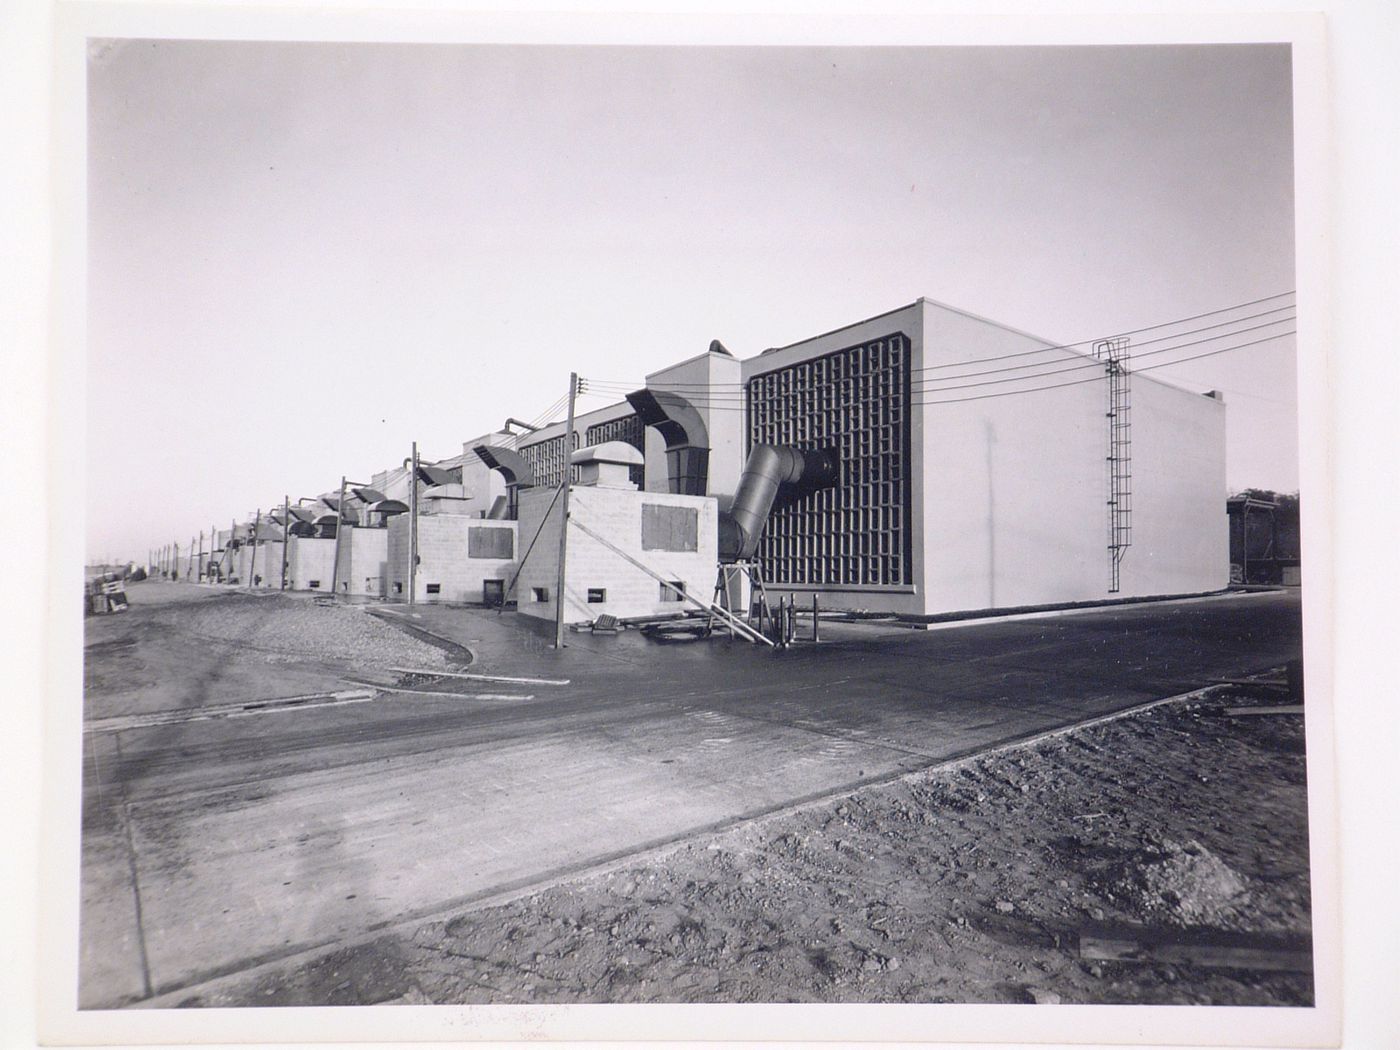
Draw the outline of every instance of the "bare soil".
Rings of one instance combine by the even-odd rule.
[[[1154,928],[1310,935],[1303,719],[1296,715],[1225,716],[1224,706],[1278,701],[1219,690],[766,818],[600,875],[566,882],[504,905],[474,910],[327,954],[308,964],[229,979],[183,1000],[189,1006],[409,1003],[756,1002],[969,1002],[1308,1005],[1314,1000],[1310,974],[1080,959],[1078,933],[1093,923],[1141,923]]]

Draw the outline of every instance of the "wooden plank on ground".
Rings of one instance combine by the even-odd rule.
[[[1276,715],[1299,715],[1304,714],[1304,705],[1261,705],[1225,708],[1222,713],[1229,716]]]
[[[416,669],[397,667],[391,667],[387,669],[397,673],[421,675],[427,677],[439,677],[518,684],[562,686],[570,684],[570,679],[554,679],[530,677],[516,677],[475,673],[451,672],[438,670]]]
[[[1114,926],[1092,926],[1079,933],[1079,952],[1082,959],[1153,964],[1170,964],[1213,968],[1306,973],[1313,970],[1311,940],[1307,935],[1245,933],[1225,930],[1155,928],[1123,924]]]

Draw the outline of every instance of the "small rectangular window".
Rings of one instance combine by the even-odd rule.
[[[589,588],[587,592],[587,603],[602,603],[606,602],[606,588]]]
[[[441,590],[441,586],[440,583],[428,583],[426,586],[426,593],[431,595],[440,594]]]
[[[393,585],[393,593],[397,595],[403,593],[403,584],[396,581]]]
[[[318,579],[309,581],[309,589],[319,589],[321,585],[321,581]]]
[[[547,602],[550,600],[549,587],[534,587],[532,590],[532,601],[539,603]]]
[[[659,585],[660,591],[660,597],[662,601],[684,601],[685,587],[684,581],[674,580],[668,584],[664,583]]]

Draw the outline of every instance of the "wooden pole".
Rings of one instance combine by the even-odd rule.
[[[256,511],[253,521],[250,540],[250,562],[248,572],[247,586],[251,589],[254,585],[256,577],[255,573],[257,540],[261,511],[260,506]]]
[[[196,577],[198,578],[201,575],[199,570],[204,567],[204,534],[202,529],[199,535],[199,547],[197,559]],[[207,578],[207,570],[203,575]]]
[[[812,640],[814,643],[819,641],[819,621],[820,615],[818,594],[814,593],[812,597],[812,613],[813,617],[812,634]]]
[[[562,452],[563,474],[561,481],[561,513],[555,602],[556,606],[555,625],[555,649],[563,648],[565,576],[572,469],[573,436],[578,377],[576,372],[571,372],[570,377],[566,428],[562,436],[563,448]]]
[[[416,441],[412,443],[410,487],[410,516],[409,557],[409,596],[408,601],[411,606],[416,604],[416,581],[418,561],[418,518],[419,512],[418,489],[418,472],[419,468],[418,447]]]
[[[284,506],[282,551],[280,589],[285,591],[287,584],[287,580],[289,549],[289,522],[290,518],[289,509],[289,496],[284,494]]]
[[[331,586],[332,593],[338,597],[339,591],[338,580],[339,558],[341,547],[341,535],[345,525],[344,516],[344,508],[346,481],[346,477],[342,475],[339,491],[339,497],[336,509],[336,527]]]

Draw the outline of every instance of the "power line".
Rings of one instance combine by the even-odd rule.
[[[1137,353],[1137,348],[1231,325],[1265,316],[1294,308],[1290,306],[1277,308],[1223,322],[1175,333],[1169,335],[1134,343],[1134,357],[1146,356],[1151,353],[1156,353],[1176,348],[1168,347],[1142,353]],[[1034,368],[1040,368],[1064,362],[1039,362],[961,373],[956,373],[941,377],[926,377],[925,383],[943,383],[956,379],[1018,371]],[[1274,324],[1286,323],[1296,320],[1296,315],[1277,319],[1260,325],[1224,333],[1202,340],[1175,345],[1180,346],[1197,345],[1217,339],[1232,338],[1239,334],[1264,328]],[[714,384],[711,388],[701,384],[687,384],[694,390],[702,393],[711,389],[719,389],[721,394],[747,392],[748,382],[736,384]],[[911,369],[911,375],[936,369],[979,362],[975,359],[967,362],[953,362],[916,369]],[[599,384],[608,386],[616,392],[621,391],[629,392],[637,388],[628,384]],[[679,387],[668,384],[660,384],[652,389],[679,392]],[[1015,378],[1027,379],[1042,375],[1055,374],[1056,369],[1048,372],[1031,373]],[[1084,355],[1077,354],[1072,360],[1082,360]],[[1092,366],[1097,361],[1089,361],[1086,366]],[[989,358],[982,361],[997,360]]]
[[[935,380],[939,385],[910,384],[915,393],[932,393],[1010,383],[1018,383],[1091,368],[1096,369],[1103,367],[1103,361],[1096,359],[1086,359],[1062,368],[1049,368],[1036,372],[963,384],[943,385],[944,380]],[[1290,317],[1197,340],[1193,340],[1133,355],[1134,360],[1210,343],[1296,320]],[[727,404],[737,405],[747,403],[747,393],[735,397],[725,391],[717,394],[707,396],[701,395],[688,398],[694,404],[705,404],[711,406]],[[981,374],[992,374],[1008,369],[995,369]],[[1134,372],[1147,369],[1134,368]]]
[[[953,398],[917,399],[911,398],[909,404],[914,407],[938,405],[1022,395],[1098,381],[1103,378],[1100,374],[1089,377],[1051,384],[1046,384],[1017,390],[1003,391]],[[1295,329],[1246,342],[1130,370],[1135,373],[1152,371],[1268,343],[1287,336],[1297,334]],[[746,406],[730,402],[716,402],[710,403],[699,401],[694,403],[713,412],[747,412]],[[1101,368],[1106,366],[1101,362],[1093,362]]]
[[[1098,336],[1076,342],[1036,348],[1013,353],[926,366],[915,371],[923,372],[946,368],[980,364],[1058,351],[1072,351],[1075,347],[1090,346],[1105,337]],[[1294,289],[1261,298],[1220,308],[1202,313],[1116,333],[1115,336],[1126,336],[1157,330],[1256,305],[1294,294]],[[1235,318],[1189,331],[1139,342],[1135,345],[1144,345],[1229,325],[1294,308],[1290,306],[1281,306],[1243,317]],[[688,389],[705,390],[716,388],[743,388],[745,383],[702,384],[696,383],[659,384],[656,388],[678,392]],[[629,392],[638,388],[638,384],[624,381],[589,379],[591,386],[619,389],[624,388]],[[955,375],[947,378],[960,378]]]

